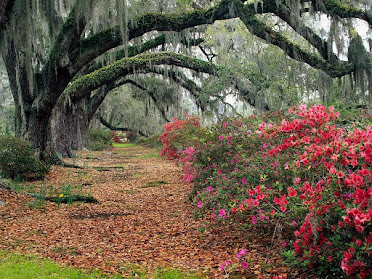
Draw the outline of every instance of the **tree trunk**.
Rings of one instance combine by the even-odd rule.
[[[57,104],[53,110],[52,115],[50,122],[50,135],[52,147],[60,156],[65,157],[69,157],[73,156],[73,150],[80,150],[84,148],[84,137],[82,131],[83,130],[86,135],[86,129],[85,125],[82,120],[83,116],[83,111],[81,108],[81,103],[75,104],[63,99],[60,99]]]

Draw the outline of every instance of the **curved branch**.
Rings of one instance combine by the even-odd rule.
[[[341,18],[358,18],[364,20],[372,27],[372,14],[369,12],[341,3],[341,1],[335,0],[311,0],[312,6],[315,11],[319,11],[328,14],[332,16],[337,16]]]
[[[115,60],[119,60],[126,57],[125,53],[127,52],[128,53],[128,57],[132,57],[145,52],[147,51],[155,48],[166,43],[166,36],[163,34],[160,35],[143,43],[143,44],[140,45],[128,46],[127,50],[123,48],[115,52]],[[196,46],[200,44],[205,40],[203,39],[194,39],[188,40],[184,37],[181,41],[181,43],[186,45],[189,46]],[[98,62],[100,63],[95,64],[88,69],[84,74],[87,74],[99,69],[103,67],[102,62]]]
[[[138,37],[150,31],[180,31],[190,27],[207,24],[211,24],[216,20],[220,20],[234,18],[239,16],[243,21],[251,33],[263,39],[267,42],[281,48],[286,54],[295,59],[306,63],[315,68],[323,70],[332,77],[339,77],[351,73],[353,68],[351,63],[343,62],[339,61],[334,55],[330,54],[324,41],[308,28],[302,26],[298,26],[296,20],[291,19],[287,11],[281,5],[277,6],[278,0],[267,0],[263,1],[262,9],[255,10],[253,3],[243,4],[241,0],[225,0],[220,2],[217,6],[207,10],[195,10],[183,13],[175,14],[149,13],[138,18],[128,25],[128,39]],[[75,52],[77,55],[76,61],[84,61],[84,63],[74,63],[78,66],[76,70],[79,70],[80,64],[84,64],[110,49],[122,43],[119,27],[115,26],[83,40]],[[257,13],[266,13],[272,12],[280,17],[290,25],[316,48],[318,49],[322,57],[318,57],[302,49],[292,42],[288,40],[278,32],[277,33],[253,16]],[[319,1],[311,0],[317,2],[316,9],[334,15],[345,17],[356,17],[365,19],[371,23],[370,15],[366,12],[343,5],[335,4],[337,0],[323,0],[324,4],[319,6]],[[105,42],[103,45],[98,42]],[[331,59],[328,61],[329,54]]]
[[[330,60],[332,62],[336,62],[341,63],[337,57],[328,47],[327,41],[324,40],[319,36],[310,28],[306,26],[296,17],[292,15],[293,11],[287,6],[285,1],[282,0],[281,3],[273,3],[273,1],[267,1],[266,10],[275,14],[293,28],[294,32],[295,31],[310,43],[314,47],[318,50],[320,55],[326,60]]]
[[[71,94],[73,102],[76,102],[82,99],[92,91],[102,86],[110,83],[129,74],[136,72],[136,70],[144,69],[148,69],[156,65],[164,64],[177,66],[187,68],[199,72],[214,74],[218,71],[218,67],[208,62],[178,54],[166,52],[159,52],[161,53],[144,54],[129,58],[124,58],[110,65],[100,69],[90,74],[84,76],[76,80],[65,90],[64,94]]]
[[[150,71],[156,74],[158,74],[171,79],[182,87],[189,91],[191,95],[195,98],[196,102],[196,105],[203,111],[205,111],[205,107],[203,103],[200,100],[199,94],[201,93],[202,89],[192,80],[187,78],[185,74],[180,71],[171,70],[167,70],[157,67],[152,68]]]
[[[158,101],[153,93],[143,86],[138,83],[134,81],[129,79],[125,79],[118,82],[113,82],[105,86],[98,89],[99,90],[93,97],[89,99],[88,119],[88,123],[92,118],[97,110],[104,100],[109,92],[116,88],[126,84],[131,84],[142,90],[146,92],[155,104],[157,108],[166,122],[170,122],[170,121],[167,117],[164,110],[160,107],[157,106],[158,102]]]
[[[264,23],[256,18],[255,16],[248,16],[244,13],[241,13],[240,17],[243,22],[251,33],[269,43],[279,47],[289,56],[295,60],[304,62],[315,68],[322,70],[332,77],[341,77],[350,73],[353,71],[353,67],[352,63],[346,62],[341,62],[337,64],[330,63],[322,58],[312,54],[304,50],[298,45],[290,41],[286,38],[280,33],[273,30]]]
[[[116,131],[123,131],[138,132],[141,136],[148,137],[150,137],[144,133],[140,131],[136,131],[128,128],[120,127],[115,127],[113,126],[109,123],[100,115],[99,114],[99,119],[100,121],[103,125],[111,130]]]
[[[128,40],[141,36],[150,31],[173,31],[178,32],[188,28],[206,24],[212,24],[214,21],[236,17],[234,13],[231,13],[231,7],[239,0],[224,0],[218,5],[210,9],[201,9],[179,13],[172,13],[168,14],[158,13],[149,13],[139,17],[128,24]],[[119,26],[114,26],[80,41],[74,52],[74,64],[78,65],[74,71],[78,71],[81,64],[83,65],[109,50],[114,47],[118,46],[123,43]]]

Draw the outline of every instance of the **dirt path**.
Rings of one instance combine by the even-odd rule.
[[[76,191],[90,194],[98,200],[98,204],[75,203],[71,205],[52,203],[48,202],[40,209],[33,207],[33,199],[23,195],[8,192],[0,189],[0,198],[4,203],[0,208],[0,249],[7,249],[25,251],[42,255],[70,265],[88,268],[97,267],[110,272],[119,272],[124,275],[128,274],[133,266],[137,264],[150,269],[160,266],[168,266],[202,272],[213,278],[222,278],[218,266],[226,260],[234,258],[238,249],[245,248],[249,250],[250,266],[251,272],[270,278],[272,274],[284,273],[286,269],[277,263],[278,255],[270,246],[269,237],[258,240],[256,236],[233,231],[229,228],[201,233],[198,227],[199,223],[192,216],[192,207],[187,198],[191,186],[182,182],[180,169],[171,162],[158,158],[153,150],[142,147],[125,147],[103,152],[81,152],[71,162],[80,165],[84,169],[77,169],[54,167],[45,181],[32,183],[33,188],[43,186],[47,192],[54,188],[60,189],[54,193],[62,193],[72,187]]]

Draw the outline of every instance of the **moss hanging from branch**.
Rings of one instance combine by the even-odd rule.
[[[66,89],[64,94],[73,94],[73,102],[83,98],[86,94],[90,94],[91,91],[98,88],[103,85],[113,81],[126,75],[134,73],[138,69],[142,69],[150,67],[154,65],[166,64],[188,68],[200,72],[214,74],[219,69],[215,66],[205,61],[177,54],[165,52],[158,53],[154,53],[138,55],[138,56],[130,58],[124,58],[110,65],[100,69],[90,74],[84,76],[76,80]]]

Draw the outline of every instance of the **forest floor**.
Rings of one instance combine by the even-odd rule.
[[[99,203],[85,203],[77,202],[70,204],[47,202],[41,203],[27,195],[0,189],[0,200],[4,202],[0,207],[0,249],[36,254],[73,266],[85,268],[98,268],[108,272],[119,273],[125,276],[131,273],[137,268],[150,271],[160,267],[173,267],[189,271],[194,271],[209,278],[223,278],[218,264],[230,259],[234,259],[237,252],[244,248],[248,250],[249,268],[243,275],[238,275],[234,278],[256,278],[259,274],[263,278],[270,278],[274,275],[291,274],[288,278],[300,278],[296,270],[289,271],[282,263],[280,256],[283,240],[276,236],[273,241],[271,232],[244,232],[228,227],[200,230],[201,221],[193,218],[193,209],[188,197],[192,187],[183,182],[181,169],[172,162],[159,158],[157,151],[146,147],[126,145],[101,152],[79,152],[75,158],[68,161],[83,167],[78,169],[55,166],[43,182],[33,182],[25,185],[27,191],[38,192],[42,195],[56,195],[60,198],[73,192],[95,197]]]

